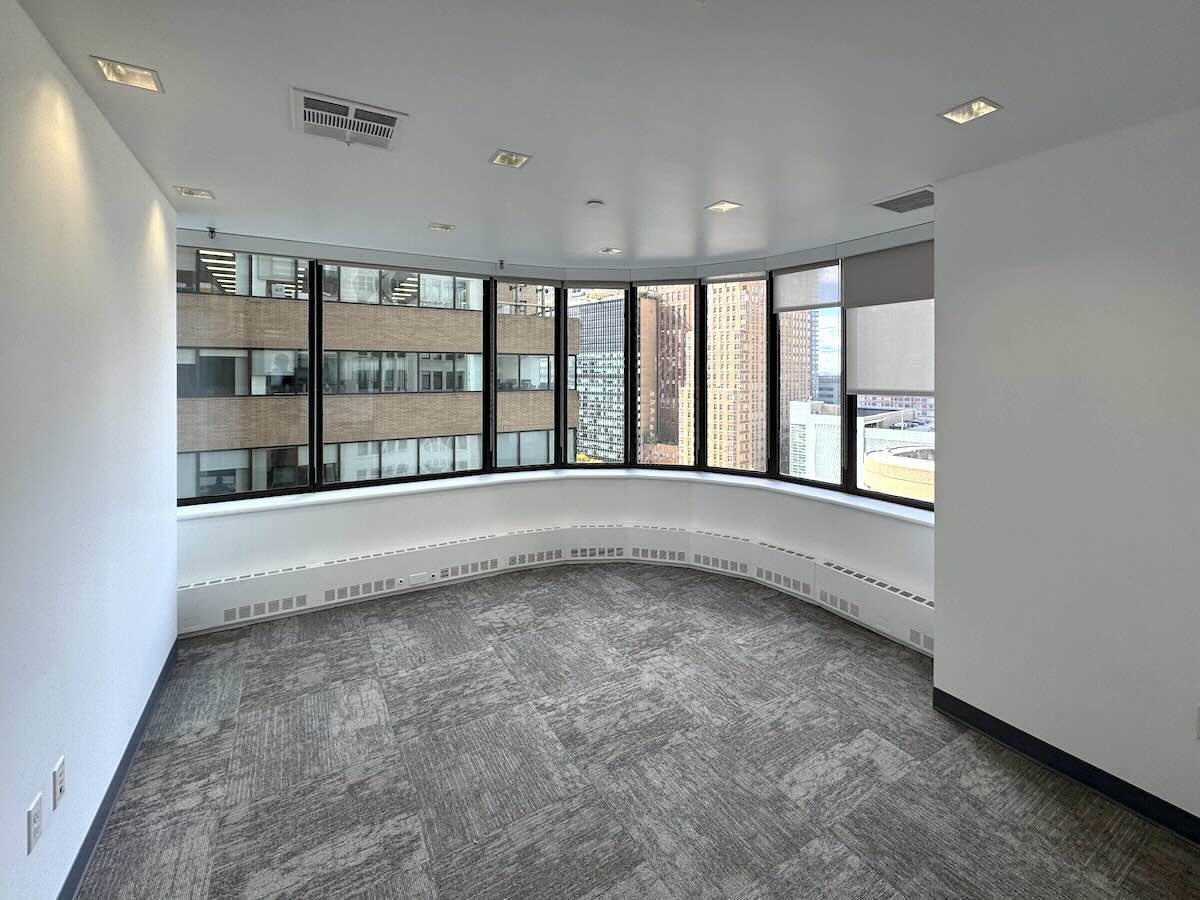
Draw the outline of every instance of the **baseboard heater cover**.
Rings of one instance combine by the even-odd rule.
[[[230,628],[326,607],[539,566],[620,561],[644,564],[683,566],[750,580],[830,611],[929,655],[934,651],[933,600],[836,561],[823,559],[805,550],[712,531],[646,525],[589,523],[512,531],[380,551],[179,585],[178,591],[180,635]]]
[[[933,691],[933,708],[990,737],[1009,748],[1098,792],[1152,821],[1199,845],[1200,841],[1200,818],[1134,785],[1008,723],[936,687]]]

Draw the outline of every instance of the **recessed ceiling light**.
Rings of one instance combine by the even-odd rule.
[[[585,204],[588,207],[603,207],[606,203],[600,199],[588,199]]]
[[[152,69],[108,59],[92,56],[105,78],[109,81],[149,91],[163,93],[163,88],[157,72]]]
[[[442,232],[449,232],[455,230],[456,226],[454,224],[437,222],[431,222],[428,227],[432,230]]]
[[[530,159],[530,155],[514,151],[499,149],[491,159],[492,164],[519,169],[523,167]]]
[[[624,251],[620,248],[614,247],[603,247],[599,252],[606,255],[617,255],[622,253]]]
[[[742,204],[736,202],[725,200],[719,200],[705,207],[707,211],[722,212],[728,212],[742,207]]]
[[[180,196],[189,199],[205,199],[210,200],[215,199],[214,193],[210,190],[192,187],[175,185],[175,189]]]
[[[958,124],[963,124],[985,116],[1002,108],[1000,104],[985,97],[979,97],[941,113],[942,117]]]

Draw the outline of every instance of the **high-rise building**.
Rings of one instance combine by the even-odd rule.
[[[706,297],[707,333],[707,462],[711,467],[747,471],[765,471],[767,464],[766,315],[766,280],[752,279],[708,284]]]
[[[578,324],[578,351],[568,360],[568,386],[577,389],[579,405],[578,422],[569,462],[624,462],[625,444],[625,291],[621,290],[579,288],[568,292],[568,318]]]
[[[638,289],[638,406],[639,462],[666,465],[689,465],[694,463],[694,357],[695,285],[688,283],[646,286]]]
[[[815,371],[818,357],[812,350],[817,328],[816,321],[816,311],[805,310],[778,316],[779,385],[781,460],[787,457],[792,405],[795,401],[808,401],[816,398],[814,388],[817,375]]]

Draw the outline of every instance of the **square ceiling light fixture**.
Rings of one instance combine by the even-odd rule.
[[[92,56],[103,75],[108,81],[162,94],[163,88],[156,70],[104,58]]]
[[[491,163],[502,166],[518,169],[522,168],[531,158],[530,155],[510,150],[498,149],[491,159]]]
[[[942,117],[957,124],[964,124],[982,117],[1001,109],[1001,105],[985,97],[978,97],[941,113]]]
[[[719,200],[707,206],[705,210],[710,211],[723,213],[732,211],[741,208],[742,204],[736,202],[725,200]]]
[[[185,186],[177,185],[173,187],[181,197],[189,199],[200,199],[211,200],[215,199],[215,194],[210,190]]]
[[[452,223],[430,222],[428,226],[430,230],[441,232],[450,232],[455,230],[456,226]]]

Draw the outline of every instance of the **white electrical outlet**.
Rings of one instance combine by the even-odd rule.
[[[52,809],[57,809],[61,802],[65,793],[66,786],[65,775],[65,756],[60,756],[52,772],[52,782],[53,786],[52,803]]]
[[[42,795],[40,791],[27,809],[27,855],[32,852],[42,833]]]

